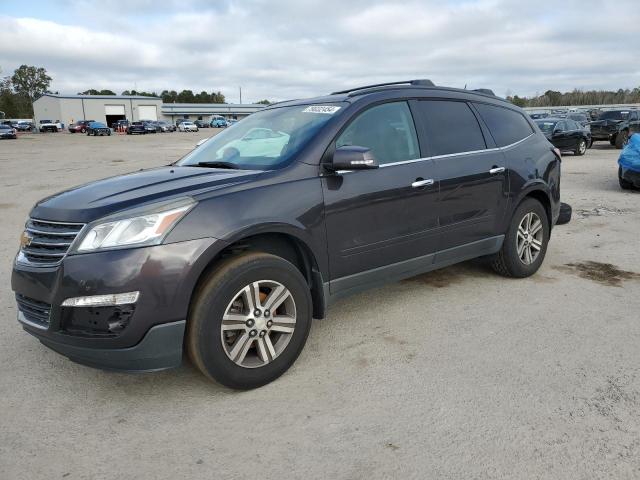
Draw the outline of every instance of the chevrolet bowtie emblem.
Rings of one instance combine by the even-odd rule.
[[[23,232],[21,236],[20,241],[21,248],[28,247],[33,239],[34,238],[30,235],[25,231],[26,232]]]

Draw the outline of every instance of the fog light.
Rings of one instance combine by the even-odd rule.
[[[62,307],[88,307],[111,306],[131,304],[136,303],[139,297],[140,291],[131,292],[115,294],[77,297],[67,299],[62,302]]]

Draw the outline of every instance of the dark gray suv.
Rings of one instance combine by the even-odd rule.
[[[501,275],[523,278],[536,272],[543,261],[551,232],[560,212],[560,155],[521,109],[485,91],[470,91],[434,86],[430,81],[421,80],[356,88],[322,97],[276,104],[250,116],[213,137],[174,164],[90,183],[41,200],[32,209],[13,268],[12,283],[22,327],[45,345],[75,361],[96,367],[129,371],[159,370],[180,365],[185,350],[199,369],[209,377],[233,388],[253,388],[274,380],[292,365],[306,342],[312,318],[323,318],[328,305],[341,296],[477,257],[486,257]]]

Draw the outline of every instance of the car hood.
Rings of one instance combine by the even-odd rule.
[[[167,166],[109,178],[93,182],[58,193],[39,201],[31,211],[30,216],[38,219],[63,222],[86,223],[116,212],[150,203],[212,191],[249,181],[265,172],[260,171],[217,169],[198,167],[177,167]]]

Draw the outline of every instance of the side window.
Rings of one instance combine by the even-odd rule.
[[[336,141],[336,147],[348,145],[359,146],[370,148],[380,164],[392,163],[420,158],[420,154],[414,122],[407,102],[393,102],[375,106],[365,111],[353,120]]]
[[[533,133],[533,129],[521,113],[511,109],[487,104],[476,103],[475,106],[478,110],[482,118],[488,127],[498,146],[501,147],[515,143],[527,137]]]
[[[565,121],[559,121],[556,125],[555,129],[554,130],[563,132],[567,131],[567,126]]]
[[[467,103],[463,102],[438,100],[427,100],[419,102],[421,114],[424,119],[426,131],[426,137],[429,149],[429,154],[434,156],[481,150],[486,149],[486,145],[482,131],[475,115]]]

